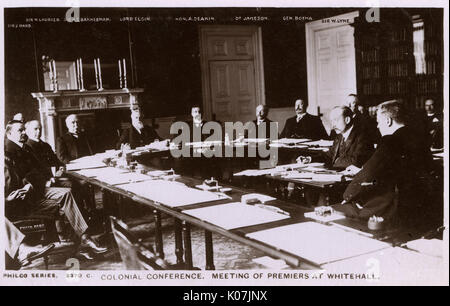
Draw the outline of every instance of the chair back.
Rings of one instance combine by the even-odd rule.
[[[156,256],[152,249],[143,245],[129,230],[127,225],[111,215],[111,223],[113,235],[118,246],[121,258],[124,265],[127,270],[163,270],[168,269],[168,264],[162,259]]]

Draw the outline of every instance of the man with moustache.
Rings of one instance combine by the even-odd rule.
[[[312,115],[307,113],[307,109],[308,105],[307,101],[303,99],[297,99],[295,102],[295,108],[296,116],[287,119],[283,130],[280,135],[280,138],[304,138],[314,140],[327,139],[328,135],[322,123],[321,119],[317,116]]]
[[[269,112],[269,108],[265,105],[258,105],[256,108],[256,119],[251,122],[254,124],[249,127],[250,128],[245,130],[245,138],[253,137],[258,138],[265,138],[270,139],[270,126],[272,121],[267,118]]]

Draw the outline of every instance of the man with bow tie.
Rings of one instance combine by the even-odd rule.
[[[281,134],[280,133],[280,138],[304,138],[314,140],[327,139],[328,135],[324,127],[320,118],[307,113],[308,102],[303,99],[297,99],[295,102],[295,108],[296,116],[287,119],[283,130]]]

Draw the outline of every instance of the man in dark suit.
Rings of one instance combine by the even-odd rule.
[[[402,220],[413,220],[419,215],[426,213],[420,208],[426,195],[424,180],[428,175],[432,160],[429,150],[423,140],[417,137],[413,129],[405,125],[406,122],[403,103],[394,100],[380,104],[377,113],[377,122],[382,138],[376,150],[370,159],[363,165],[362,169],[355,166],[349,166],[346,171],[350,174],[356,174],[343,194],[344,202],[335,209],[342,210],[348,217],[355,217],[365,220],[373,216],[382,217],[386,220],[391,220],[397,216]],[[396,190],[398,190],[398,198]]]
[[[320,118],[316,116],[310,115],[307,111],[308,104],[306,100],[302,99],[298,99],[295,103],[295,108],[296,116],[287,119],[283,130],[280,135],[280,138],[303,138],[315,140],[323,139],[327,139],[328,135],[324,127]]]
[[[11,221],[18,217],[32,215],[47,215],[56,219],[60,216],[60,211],[63,211],[65,216],[75,232],[81,239],[81,247],[92,251],[97,254],[106,252],[106,249],[97,246],[87,233],[88,226],[82,215],[72,194],[70,188],[47,187],[47,180],[34,156],[25,146],[26,137],[24,123],[17,121],[13,121],[8,123],[5,130],[6,134],[5,149],[5,214]]]
[[[47,178],[48,179],[52,178],[53,174],[51,168],[55,167],[57,176],[59,177],[63,174],[65,166],[58,158],[53,150],[49,144],[41,140],[41,126],[40,122],[36,120],[31,120],[33,121],[29,121],[25,124],[26,132],[28,139],[25,144],[35,156],[39,162],[40,166],[43,170]]]
[[[426,120],[427,132],[430,139],[430,143],[432,148],[443,148],[443,115],[436,112],[436,107],[434,99],[427,99],[425,102]]]
[[[333,145],[327,153],[328,160],[327,161],[330,167],[344,169],[350,165],[354,165],[360,168],[369,159],[374,150],[374,146],[366,130],[359,125],[354,125],[353,112],[347,107],[341,107],[339,106],[332,109],[330,113],[330,119],[333,130],[338,134],[334,140]]]
[[[92,145],[87,136],[83,133],[81,131],[79,123],[78,116],[74,114],[70,114],[72,115],[67,116],[65,121],[67,126],[68,132],[57,139],[56,145],[56,149],[57,157],[65,164],[69,163],[72,160],[80,158],[86,156],[93,155],[95,152]]]
[[[256,119],[251,122],[254,124],[249,125],[245,131],[244,138],[265,138],[269,139],[271,134],[271,126],[270,126],[273,121],[267,118],[269,112],[269,108],[265,105],[258,105],[256,108]]]
[[[378,143],[381,137],[381,135],[377,127],[376,120],[369,115],[368,112],[363,112],[364,106],[361,102],[356,94],[349,94],[346,101],[345,106],[349,107],[353,113],[354,125],[360,126],[366,130],[366,133],[370,139],[370,141],[374,143]]]
[[[119,141],[116,145],[116,149],[120,149],[122,144],[128,144],[131,149],[147,145],[157,140],[161,139],[155,130],[151,127],[147,125],[144,125],[142,115],[140,109],[133,109],[131,112],[131,122],[132,126],[124,130],[121,135]]]

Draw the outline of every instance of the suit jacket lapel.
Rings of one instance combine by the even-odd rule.
[[[352,146],[352,145],[356,138],[356,130],[357,129],[353,128],[350,134],[345,142],[344,153],[348,154],[347,153],[348,151]]]
[[[337,145],[333,147],[335,147],[335,149],[333,153],[332,159],[332,163],[333,165],[338,156],[339,151],[343,141],[343,138],[342,134],[338,134],[335,140],[336,142],[337,140]]]
[[[73,156],[75,159],[78,158],[78,148],[76,144],[76,140],[77,140],[72,134],[68,133],[69,138],[68,136],[69,143],[67,144],[71,147],[69,148],[68,148],[70,152],[73,152]],[[72,155],[71,153],[70,155]]]

